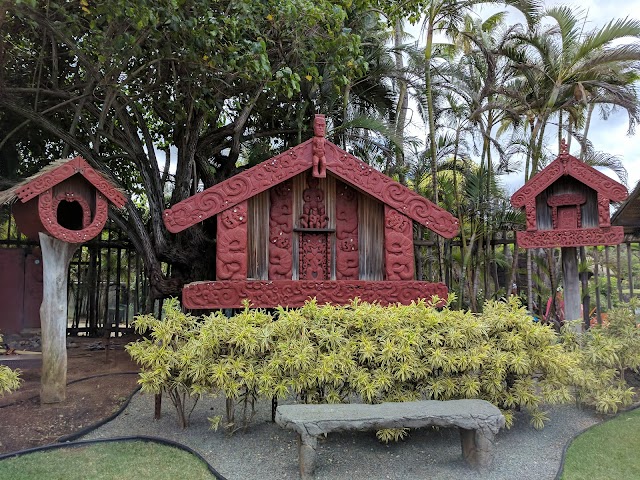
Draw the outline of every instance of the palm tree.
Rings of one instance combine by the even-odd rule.
[[[631,82],[636,78],[637,63],[640,59],[640,45],[617,43],[626,37],[640,37],[640,21],[631,19],[612,21],[599,29],[584,33],[582,19],[568,7],[560,6],[546,10],[540,19],[526,30],[517,31],[502,51],[512,62],[512,67],[521,77],[521,81],[503,90],[515,103],[521,114],[527,117],[531,129],[529,151],[526,162],[525,179],[530,178],[539,169],[546,129],[552,117],[558,115],[562,125],[561,112],[569,112],[575,125],[577,115],[576,104],[600,104],[615,105],[628,111],[630,128],[640,119],[637,98]],[[552,20],[551,25],[543,20]]]

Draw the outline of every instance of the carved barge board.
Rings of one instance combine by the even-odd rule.
[[[358,224],[358,195],[356,191],[347,185],[341,182],[337,182],[336,189],[336,280],[357,280],[359,277]]]
[[[570,230],[541,230],[532,232],[516,231],[517,245],[522,248],[568,247],[587,246],[617,245],[623,242],[624,238],[623,227],[609,227],[605,228],[578,229]]]
[[[300,145],[255,166],[178,203],[164,212],[164,222],[167,229],[172,233],[176,233],[207,219],[235,205],[311,168],[312,164],[311,146],[311,139]]]
[[[445,210],[413,191],[393,180],[330,142],[326,143],[325,150],[328,170],[339,178],[407,216],[425,227],[446,238],[453,238],[459,233],[458,219]]]
[[[176,204],[164,212],[164,224],[171,233],[176,233],[207,219],[238,203],[266,190],[276,184],[284,181],[312,168],[313,147],[311,139],[298,146]],[[413,191],[396,182],[330,142],[326,140],[325,147],[326,169],[348,184],[394,208],[420,224],[446,238],[452,238],[458,234],[459,227],[457,218]]]
[[[76,157],[68,161],[60,160],[60,165],[47,172],[40,175],[35,178],[16,190],[16,194],[23,203],[39,195],[47,190],[76,174],[80,174],[117,207],[121,208],[126,204],[127,200],[125,196],[110,182],[94,169],[81,157]]]
[[[412,221],[407,217],[396,210],[385,205],[385,272],[387,280],[413,280],[415,276],[415,269]]]
[[[537,174],[511,196],[511,204],[517,208],[523,208],[530,199],[535,197],[557,180],[564,175],[570,175],[594,190],[599,192],[611,200],[616,202],[624,200],[628,195],[626,187],[574,157],[566,153],[562,153],[559,157]]]
[[[224,211],[217,217],[218,223],[218,228],[216,250],[216,278],[219,280],[243,280],[247,278],[247,223],[247,202],[245,201]]]
[[[449,294],[445,284],[416,281],[309,281],[281,280],[277,281],[231,281],[197,282],[185,285],[182,294],[182,302],[185,308],[198,309],[242,308],[244,299],[248,300],[253,308],[273,308],[278,306],[293,307],[303,306],[306,301],[314,297],[321,304],[329,303],[340,305],[348,304],[356,297],[367,302],[377,302],[383,305],[400,303],[406,305],[420,298],[430,300],[433,295],[445,300]]]

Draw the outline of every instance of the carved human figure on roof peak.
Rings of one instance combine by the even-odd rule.
[[[326,178],[326,165],[325,144],[326,122],[324,115],[316,115],[314,119],[314,135],[313,142],[312,175],[318,178]]]

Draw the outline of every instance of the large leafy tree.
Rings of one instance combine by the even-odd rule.
[[[260,142],[271,150],[285,148],[309,135],[308,126],[315,107],[312,103],[298,105],[290,100],[328,82],[338,91],[366,70],[359,35],[347,26],[350,16],[357,15],[365,3],[346,0],[270,0],[259,2],[248,0],[115,0],[110,2],[13,0],[1,2],[0,33],[0,143],[0,149],[11,149],[21,165],[12,172],[25,174],[45,161],[76,153],[117,179],[138,201],[128,202],[125,212],[112,213],[142,255],[156,294],[174,294],[184,281],[211,276],[205,269],[214,262],[195,261],[205,251],[212,251],[206,225],[172,236],[163,227],[162,212],[166,207],[235,173],[243,150]],[[162,261],[172,264],[172,278],[165,277],[160,266]],[[44,132],[35,140],[25,132]]]

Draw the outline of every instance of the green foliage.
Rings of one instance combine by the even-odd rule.
[[[135,328],[138,333],[150,332],[150,337],[126,346],[127,351],[142,368],[139,381],[144,392],[158,394],[164,391],[168,394],[178,413],[178,423],[183,428],[188,427],[190,414],[204,390],[203,383],[196,377],[198,365],[194,363],[193,339],[199,332],[196,318],[180,311],[178,299],[171,299],[166,302],[163,311],[164,315],[162,319],[157,319],[150,315],[137,316],[135,320]]]
[[[604,340],[604,332],[586,334],[585,346],[566,330],[561,337],[549,327],[534,322],[516,298],[506,302],[486,302],[482,314],[435,307],[425,301],[387,307],[355,301],[346,306],[319,305],[313,300],[298,309],[279,308],[273,315],[260,310],[247,308],[230,319],[217,312],[199,320],[180,312],[176,301],[167,302],[164,322],[145,316],[135,320],[138,331],[152,330],[151,338],[128,346],[128,350],[143,368],[140,382],[147,391],[179,389],[195,396],[205,393],[227,397],[226,428],[231,431],[250,423],[256,398],[289,398],[293,396],[306,403],[384,402],[436,399],[482,398],[499,407],[511,426],[514,410],[526,410],[534,428],[542,428],[547,419],[543,405],[571,401],[577,391],[578,399],[595,406],[600,411],[610,411],[627,402],[633,391],[625,387],[619,374],[623,365],[637,367],[639,361],[637,333],[635,342],[613,347],[615,335],[630,335],[627,316],[615,321]],[[379,438],[384,441],[401,439],[407,432],[400,429],[379,432]],[[244,405],[242,422],[235,422],[236,404]],[[219,418],[210,419],[215,426]]]
[[[18,371],[11,370],[11,369],[5,366],[0,365],[0,396],[6,393],[9,393],[19,388],[21,380],[20,380]],[[0,334],[0,342],[1,344],[3,339]]]
[[[588,332],[580,336],[572,335],[565,331],[564,333],[568,346],[573,348],[579,353],[581,369],[573,373],[575,383],[577,387],[577,397],[582,402],[594,406],[597,411],[605,413],[616,413],[620,406],[625,407],[632,403],[635,391],[628,386],[625,380],[625,371],[632,370],[637,372],[640,365],[640,328],[638,328],[639,319],[635,313],[636,303],[633,302],[625,307],[616,307],[609,312],[607,326],[595,326],[590,328]]]

